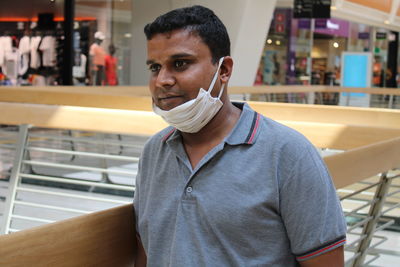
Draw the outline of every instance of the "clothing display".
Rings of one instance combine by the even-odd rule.
[[[11,37],[7,36],[0,37],[0,43],[1,73],[4,74],[4,78],[1,83],[3,85],[31,85],[35,84],[46,85],[50,85],[55,84],[55,78],[58,74],[58,68],[56,64],[58,61],[57,54],[58,56],[57,46],[58,42],[56,36],[46,34],[43,38],[42,34],[39,30],[33,37],[25,35],[19,37],[15,35]],[[28,78],[29,75],[35,75],[44,79],[39,78],[31,79]],[[50,33],[53,31],[48,31],[46,32]],[[17,47],[13,47],[13,45],[17,45]]]
[[[73,32],[73,53],[72,64],[66,64],[66,56],[65,35],[63,21],[59,21],[44,24],[33,21],[21,21],[11,19],[4,21],[0,21],[0,86],[5,85],[22,85],[27,86],[36,84],[45,85],[56,85],[67,84],[68,76],[70,72],[68,68],[72,67],[72,78],[80,85],[87,85],[91,80],[91,69],[97,72],[92,76],[96,78],[98,84],[104,85],[105,77],[105,60],[106,52],[97,43],[91,47],[90,45],[94,41],[88,36],[97,29],[96,21],[91,19],[80,21],[75,21]],[[107,68],[109,84],[115,85],[118,84],[116,70],[117,58],[109,58],[108,61],[109,68]],[[89,69],[88,66],[89,54],[89,50],[94,55],[95,63],[94,67]],[[5,66],[6,60],[7,55],[7,66]],[[96,34],[102,38],[106,37]]]
[[[21,67],[19,70],[19,75],[23,75],[28,71],[29,65],[30,45],[30,37],[28,36],[23,36],[20,41],[19,44],[18,49],[21,56]]]
[[[31,43],[30,47],[31,51],[31,58],[30,67],[34,69],[36,69],[40,67],[41,63],[41,58],[38,50],[41,41],[41,37],[39,36],[35,36],[31,38]]]
[[[19,66],[21,56],[19,52],[16,48],[13,48],[9,51],[5,51],[4,62],[2,68],[3,73],[10,79],[12,85],[16,85],[17,80],[19,71],[20,64]]]
[[[94,71],[95,70],[97,70],[97,66],[105,66],[105,59],[106,53],[105,51],[99,44],[95,43],[90,46],[90,48],[89,55],[93,57],[93,61],[92,62]]]
[[[105,59],[106,53],[104,49],[97,43],[93,43],[90,47],[89,54],[91,57],[91,66],[92,84],[95,85],[104,85],[105,75]]]
[[[106,55],[105,60],[105,69],[106,81],[106,85],[118,85],[117,70],[117,58],[112,56],[113,55]]]
[[[341,208],[334,186],[322,159],[311,143],[298,132],[253,111],[247,104],[233,103],[242,110],[240,118],[231,133],[218,145],[213,148],[193,170],[184,148],[181,132],[170,126],[154,136],[146,143],[140,160],[136,183],[134,202],[137,219],[137,230],[147,254],[147,266],[298,266],[298,261],[307,260],[343,245],[345,241],[346,227]],[[264,161],[254,161],[255,158],[264,158]]]
[[[94,84],[95,85],[105,85],[103,84],[105,77],[105,70],[104,66],[98,65],[97,64],[97,69],[92,71],[92,76]]]
[[[76,78],[85,78],[86,76],[86,70],[87,58],[84,54],[80,54],[80,64],[77,66],[73,66],[73,77]]]
[[[1,37],[0,38],[0,67],[2,67],[4,63],[5,59],[5,54],[7,51],[11,51],[12,47],[12,41],[11,37],[7,36],[3,36]]]
[[[42,65],[46,67],[54,67],[56,63],[56,40],[54,36],[44,36],[39,46],[39,48],[42,52],[43,53],[42,60]]]

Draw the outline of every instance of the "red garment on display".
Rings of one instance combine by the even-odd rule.
[[[106,85],[116,85],[118,84],[117,73],[117,58],[110,55],[106,55],[105,60],[105,65],[106,81]]]

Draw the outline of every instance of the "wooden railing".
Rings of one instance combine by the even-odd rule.
[[[361,109],[357,108],[335,107],[319,107],[285,104],[273,105],[266,103],[255,102],[250,104],[260,113],[273,118],[301,132],[317,147],[344,150],[348,150],[400,137],[400,112],[396,111]],[[35,104],[5,103],[0,103],[0,124],[8,124],[12,125],[29,124],[39,127],[82,130],[143,135],[151,135],[167,126],[162,119],[151,112],[141,111],[61,106]],[[342,176],[333,176],[337,186],[344,184]],[[390,160],[388,154],[381,154],[383,162]],[[280,120],[279,118],[288,119],[291,115],[295,120]],[[346,157],[352,151],[348,151],[341,157]],[[310,122],[314,115],[317,122]],[[392,151],[396,146],[385,148]],[[331,123],[317,121],[331,120]],[[349,156],[349,162],[353,161],[353,157]],[[327,112],[321,117],[320,112]],[[336,174],[336,169],[330,171]],[[376,124],[372,125],[375,119]],[[366,147],[362,149],[370,149]],[[361,162],[363,164],[370,164]]]
[[[301,132],[317,146],[345,150],[400,136],[400,111],[396,110],[374,109],[305,105],[295,104],[248,102],[254,109],[264,115],[281,122]],[[168,125],[159,117],[150,112],[142,111],[124,110],[97,108],[32,104],[8,103],[0,103],[1,124],[30,124],[40,127],[98,131],[103,132],[126,133],[132,133],[146,135],[151,135]],[[144,109],[151,110],[151,104],[149,103]],[[140,99],[132,98],[139,103]]]
[[[98,266],[102,267],[117,266],[133,266],[136,247],[134,211],[132,205],[125,205],[119,207],[81,216],[67,220],[30,229],[7,235],[0,236],[0,266],[15,267],[28,266],[32,267],[55,266],[60,267],[83,266]]]
[[[337,188],[341,188],[346,186],[400,166],[400,114],[396,111],[334,107],[320,107],[283,104],[249,103],[252,107],[262,114],[279,120],[283,123],[303,133],[318,147],[342,149],[347,151],[342,153],[324,158]],[[26,264],[30,266],[131,266],[135,249],[133,212],[130,205],[32,229],[5,236],[0,236],[0,266],[20,266]],[[8,103],[0,103],[0,124],[8,124],[12,125],[29,124],[40,127],[88,130],[93,131],[150,135],[165,127],[165,123],[153,113],[145,111],[150,109],[147,105],[151,100],[147,97],[142,98],[132,97],[136,104],[129,103],[131,108],[135,105],[142,106],[142,111],[110,109],[105,109],[102,103],[92,103],[97,107],[57,106],[38,104]]]
[[[50,87],[0,87],[0,102],[12,102],[76,106],[95,107],[137,110],[149,110],[151,101],[148,87],[144,86],[101,86],[94,87],[88,86],[62,86]],[[291,86],[271,86],[229,87],[228,92],[231,94],[265,94],[288,93],[336,92],[361,92],[369,94],[388,95],[400,96],[400,90],[387,88],[351,88],[332,86],[299,86],[293,85]]]

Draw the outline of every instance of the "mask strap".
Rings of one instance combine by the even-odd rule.
[[[213,90],[215,83],[217,79],[219,70],[223,62],[224,58],[225,57],[221,57],[219,61],[218,66],[216,73],[215,73],[212,81],[209,88],[209,92],[210,94],[212,90]]]
[[[224,91],[225,83],[223,83],[221,87],[220,93],[219,94],[218,99],[220,99],[223,92]]]

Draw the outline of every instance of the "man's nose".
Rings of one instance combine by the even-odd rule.
[[[156,87],[161,87],[163,88],[168,87],[166,88],[173,86],[175,83],[175,78],[171,72],[166,68],[161,68],[156,78]]]

